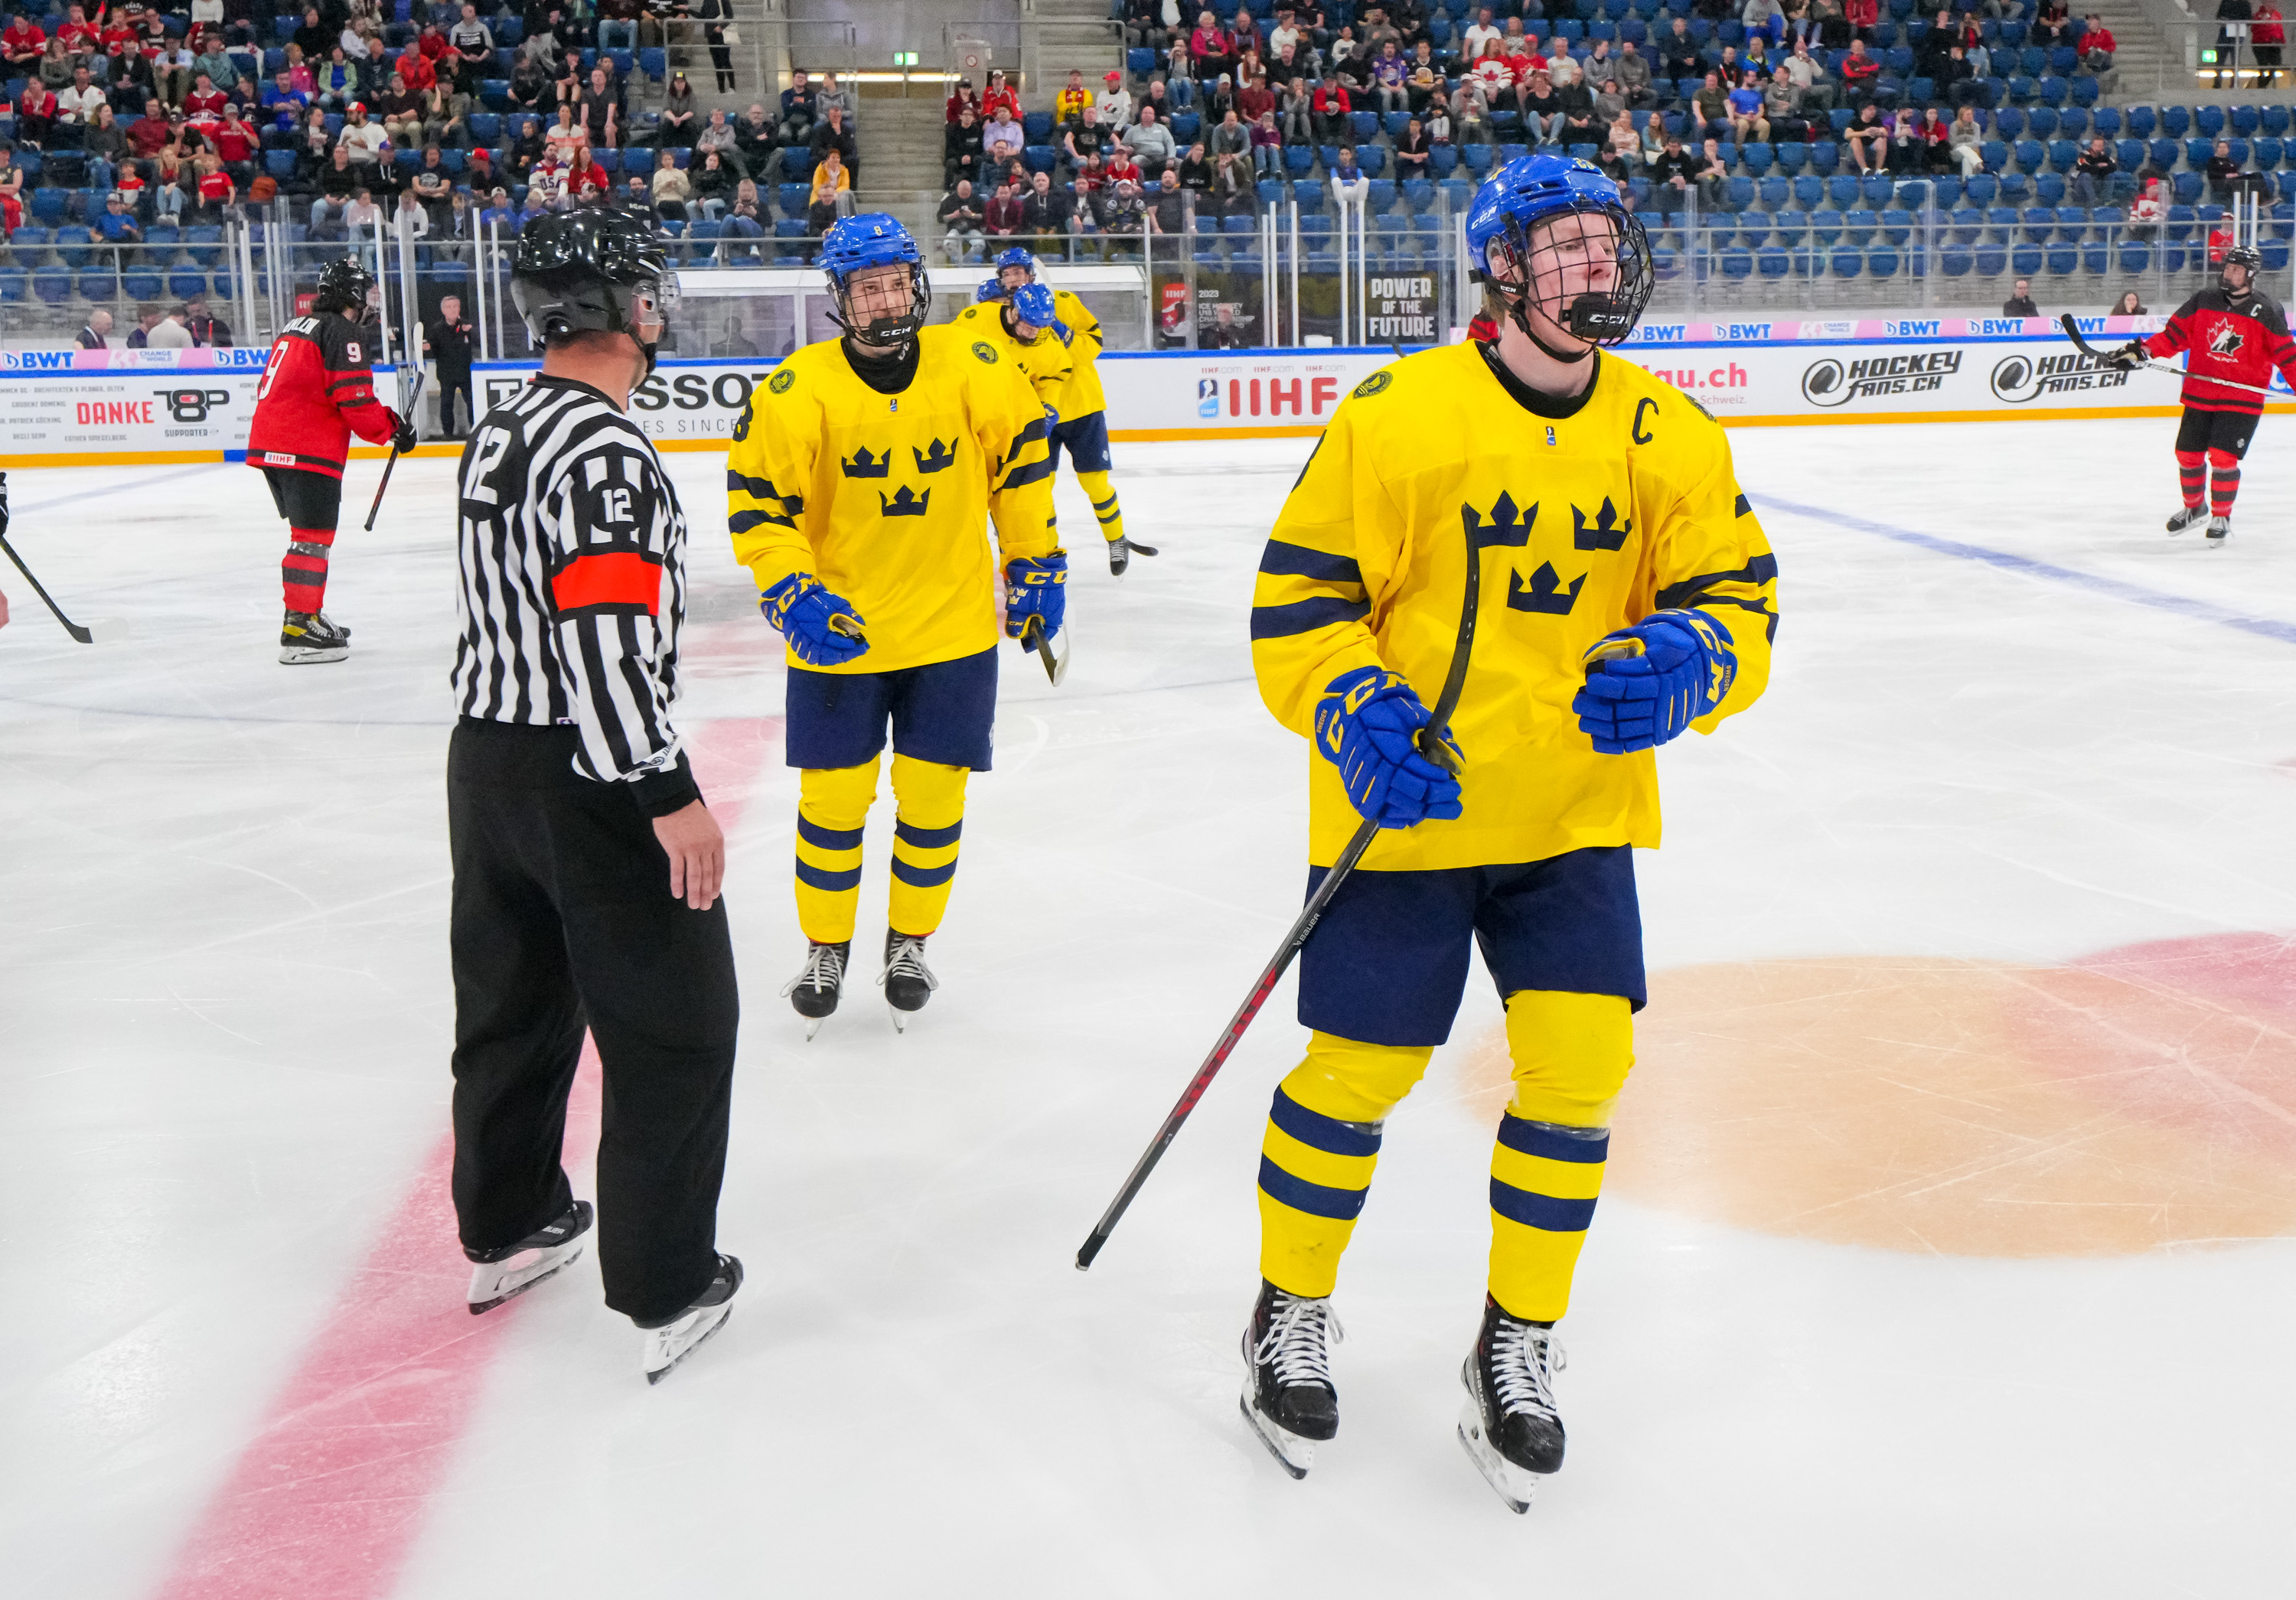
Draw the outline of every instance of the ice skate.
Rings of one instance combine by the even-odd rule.
[[[841,990],[842,979],[849,956],[850,940],[833,943],[811,942],[804,966],[799,975],[783,987],[780,995],[791,1000],[794,1010],[808,1020],[806,1038],[809,1040],[818,1032],[823,1021],[835,1011]]]
[[[1329,1345],[1343,1337],[1328,1298],[1313,1299],[1292,1295],[1265,1280],[1241,1344],[1248,1374],[1239,1402],[1242,1414],[1268,1450],[1293,1480],[1304,1478],[1313,1463],[1316,1443],[1334,1438],[1337,1428],[1336,1394],[1329,1370]]]
[[[477,1317],[504,1303],[554,1276],[579,1258],[594,1214],[588,1202],[575,1201],[569,1210],[546,1226],[512,1245],[482,1252],[465,1251],[466,1258],[477,1264],[467,1294],[468,1310]]]
[[[1552,1395],[1552,1376],[1566,1364],[1550,1327],[1513,1318],[1488,1297],[1481,1332],[1461,1372],[1468,1395],[1456,1429],[1464,1448],[1502,1499],[1518,1514],[1527,1513],[1540,1477],[1558,1471],[1564,1458],[1564,1431]]]
[[[692,1352],[721,1328],[730,1317],[730,1302],[742,1285],[744,1275],[740,1259],[719,1253],[718,1272],[706,1290],[686,1308],[666,1319],[632,1320],[647,1333],[643,1365],[649,1385],[659,1383]]]
[[[290,611],[283,614],[279,660],[282,664],[314,664],[345,660],[349,651],[349,630],[336,624],[323,612],[305,613]]]
[[[2229,516],[2221,515],[2210,517],[2204,536],[2213,547],[2220,547],[2229,537],[2231,529]]]
[[[925,937],[903,935],[888,929],[883,968],[878,982],[883,987],[897,1031],[905,1031],[906,1014],[922,1009],[932,991],[938,988],[938,980],[923,961]]]
[[[1128,568],[1130,555],[1135,553],[1150,557],[1158,555],[1158,549],[1128,539],[1122,536],[1106,541],[1110,569],[1113,576],[1122,576]]]
[[[2194,505],[2181,508],[2168,520],[2166,526],[2168,532],[2173,535],[2180,534],[2205,520],[2208,514],[2204,506]]]

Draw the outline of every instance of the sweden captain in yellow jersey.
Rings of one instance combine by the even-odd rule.
[[[1553,1341],[1602,1183],[1611,1110],[1632,1063],[1632,1014],[1646,998],[1631,849],[1660,842],[1655,748],[1690,726],[1707,732],[1762,693],[1776,623],[1775,562],[1735,475],[1725,433],[1699,406],[1637,367],[1600,353],[1631,332],[1652,289],[1648,243],[1610,180],[1584,160],[1544,154],[1508,163],[1480,189],[1468,217],[1468,243],[1500,339],[1423,351],[1372,374],[1338,409],[1274,526],[1255,586],[1251,646],[1261,696],[1282,724],[1308,739],[1311,892],[1366,818],[1381,827],[1301,951],[1300,1019],[1312,1031],[1305,1059],[1275,1092],[1259,1167],[1263,1285],[1244,1339],[1246,1417],[1295,1477],[1338,1426],[1327,1342],[1339,1262],[1369,1190],[1387,1113],[1411,1090],[1453,1024],[1476,945],[1504,1001],[1515,1091],[1497,1129],[1488,1186],[1492,1240],[1482,1327],[1463,1367],[1462,1444],[1495,1489],[1518,1512],[1564,1456]],[[1418,743],[1462,643],[1470,558],[1480,594],[1460,692],[1438,744]]]
[[[1067,564],[1054,526],[1047,420],[1026,375],[992,344],[948,327],[925,329],[931,293],[915,242],[894,218],[879,212],[841,220],[828,232],[821,251],[844,335],[794,351],[753,394],[728,453],[728,524],[736,556],[754,575],[765,615],[787,640],[786,761],[801,771],[795,867],[797,908],[809,947],[802,971],[783,991],[813,1033],[838,1005],[857,919],[864,832],[890,727],[897,814],[882,983],[898,1028],[939,986],[924,959],[925,939],[939,928],[955,871],[968,775],[990,767],[1002,567],[1004,632],[1017,637],[1033,619],[1047,641],[1062,624]],[[993,517],[999,554],[992,558],[986,529]]]
[[[981,283],[974,304],[959,313],[954,323],[961,328],[996,328],[1026,347],[1054,339],[1070,356],[1070,373],[1056,385],[1039,384],[1041,397],[1055,410],[1050,449],[1056,467],[1063,447],[1092,504],[1105,543],[1112,575],[1122,576],[1132,554],[1156,556],[1157,549],[1127,538],[1119,501],[1109,478],[1112,470],[1105,413],[1106,399],[1096,365],[1105,342],[1101,324],[1081,299],[1068,290],[1049,290],[1052,317],[1015,316],[1018,296],[1024,288],[1039,287],[1036,258],[1024,247],[1012,247],[995,258],[996,275]]]

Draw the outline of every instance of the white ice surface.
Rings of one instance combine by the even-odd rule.
[[[1523,1520],[1500,1507],[1453,1440],[1457,1364],[1481,1301],[1489,1133],[1457,1065],[1498,1011],[1480,977],[1424,1086],[1398,1114],[1341,1286],[1343,1431],[1303,1483],[1284,1478],[1236,1416],[1236,1335],[1256,1283],[1253,1170],[1268,1090],[1300,1047],[1286,984],[1089,1276],[1071,1253],[1286,924],[1302,886],[1301,745],[1271,724],[1250,686],[1244,619],[1259,548],[1306,443],[1122,447],[1117,480],[1133,530],[1166,551],[1116,584],[1078,536],[1074,673],[1058,693],[1008,652],[996,772],[976,778],[933,1004],[898,1039],[865,982],[813,1045],[775,993],[802,954],[787,885],[796,784],[767,740],[733,845],[728,891],[746,1008],[721,1239],[751,1274],[729,1327],[658,1391],[636,1376],[636,1333],[599,1304],[594,1255],[532,1296],[500,1356],[397,1592],[406,1596],[1412,1595],[2218,1596],[2285,1593],[2296,1563],[2296,1243],[2091,1261],[1931,1258],[1769,1237],[1606,1199],[1563,1330],[1570,1462]],[[0,659],[0,1590],[99,1600],[149,1594],[444,1125],[450,1032],[443,796],[451,463],[403,463],[376,534],[357,531],[374,472],[354,468],[329,609],[357,631],[347,664],[291,670],[272,661],[282,528],[245,467],[14,472],[15,543],[67,605],[136,622],[127,644],[72,645],[11,570]],[[1773,510],[1785,612],[1775,687],[1756,711],[1664,755],[1669,848],[1639,862],[1653,968],[1759,956],[1912,953],[2050,961],[2133,940],[2296,925],[2296,644]],[[2229,549],[2159,533],[2174,497],[2167,422],[1751,431],[1733,434],[1748,490],[2296,624],[2296,488],[2283,418],[2262,425]],[[779,713],[782,674],[724,546],[718,458],[668,456],[696,524],[693,725]],[[882,910],[890,799],[873,816],[862,943]],[[1064,480],[1062,522],[1088,534],[1087,505]]]

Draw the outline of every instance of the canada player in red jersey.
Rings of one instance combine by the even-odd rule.
[[[350,435],[406,451],[415,444],[415,429],[374,397],[371,372],[372,349],[359,320],[374,280],[356,258],[344,258],[322,268],[310,314],[292,320],[275,341],[258,394],[246,459],[264,472],[280,514],[290,523],[291,541],[283,565],[284,607],[279,661],[289,665],[340,661],[348,654],[349,633],[322,612],[330,548],[335,537]]]
[[[2296,387],[2296,346],[2282,307],[2255,287],[2262,259],[2254,249],[2236,246],[2225,254],[2218,285],[2196,291],[2179,308],[2161,332],[2117,350],[2112,359],[2132,369],[2151,357],[2186,353],[2186,368],[2181,396],[2185,409],[2175,445],[2184,505],[2166,523],[2169,532],[2178,533],[2207,518],[2206,538],[2219,545],[2230,536],[2229,513],[2239,488],[2242,461],[2253,436],[2272,373],[2276,369]]]

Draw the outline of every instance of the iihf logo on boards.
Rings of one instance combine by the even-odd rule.
[[[1198,379],[1198,416],[1206,419],[1217,418],[1219,414],[1219,385],[1217,378],[1208,376]]]

